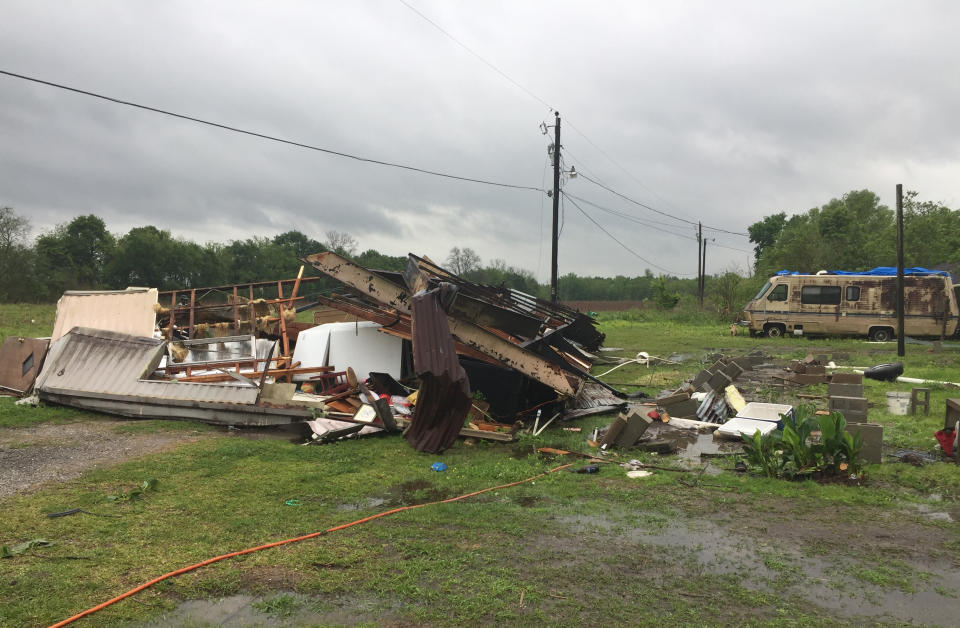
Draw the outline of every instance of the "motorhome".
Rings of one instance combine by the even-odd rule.
[[[860,273],[840,271],[821,271],[815,274],[804,274],[782,271],[769,279],[759,292],[744,308],[746,321],[752,336],[761,335],[776,337],[787,335],[834,335],[865,336],[875,341],[887,341],[895,338],[897,326],[896,268],[882,267]],[[944,272],[913,268],[905,270],[904,285],[904,329],[907,336],[953,336],[958,329],[958,310],[957,295],[949,275]]]

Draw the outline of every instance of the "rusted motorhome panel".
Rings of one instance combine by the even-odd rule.
[[[884,341],[893,338],[896,325],[896,276],[875,274],[865,275],[839,273],[810,275],[780,275],[772,277],[762,291],[746,305],[745,312],[751,333],[772,335],[801,334],[861,335]],[[907,334],[919,336],[953,335],[958,327],[957,299],[950,277],[930,272],[930,274],[910,274],[904,279],[905,329]]]

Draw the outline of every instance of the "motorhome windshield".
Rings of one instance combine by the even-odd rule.
[[[768,281],[760,290],[754,298],[755,301],[763,297],[770,288],[772,284]]]

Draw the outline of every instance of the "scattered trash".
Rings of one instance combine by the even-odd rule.
[[[4,545],[0,546],[0,558],[10,558],[23,553],[35,547],[45,547],[54,544],[42,538],[38,538],[12,546]]]
[[[626,472],[626,475],[628,478],[635,479],[647,477],[654,475],[653,472],[645,470],[634,470]]]
[[[298,498],[292,498],[285,501],[285,505],[289,506],[296,507],[302,506],[302,504]]]
[[[600,469],[599,464],[595,463],[589,464],[571,471],[574,473],[583,474],[589,474],[598,473]]]
[[[894,382],[897,378],[903,374],[904,370],[903,364],[898,362],[877,365],[864,370],[863,376],[870,379]]]
[[[149,478],[140,484],[138,488],[133,489],[129,491],[120,491],[119,493],[106,496],[109,501],[115,502],[132,501],[142,499],[146,492],[155,490],[158,484],[158,480],[154,478]]]
[[[929,463],[938,462],[940,459],[932,455],[928,452],[916,450],[899,450],[891,455],[901,462],[915,466],[922,466]]]
[[[446,464],[442,462],[435,462],[430,467],[433,471],[440,472],[446,471],[448,468]]]

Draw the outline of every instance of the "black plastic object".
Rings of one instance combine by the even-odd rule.
[[[573,471],[576,473],[588,474],[593,473],[599,473],[599,464],[595,463],[591,463]]]
[[[866,378],[884,381],[895,381],[899,376],[903,374],[903,364],[898,361],[893,363],[887,363],[874,366],[867,369],[863,373]]]

